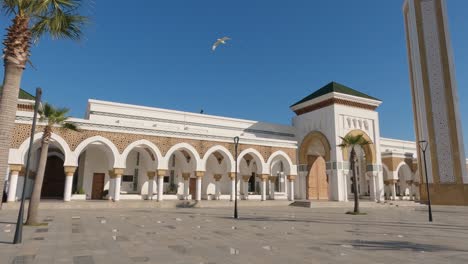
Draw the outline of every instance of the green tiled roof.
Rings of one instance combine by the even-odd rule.
[[[34,96],[26,91],[22,89],[20,89],[18,97],[19,99],[30,100],[35,100],[35,96]],[[3,86],[0,86],[0,93],[3,88]]]
[[[376,98],[363,93],[346,86],[343,85],[336,82],[331,82],[319,89],[313,93],[305,97],[291,106],[292,107],[304,102],[308,101],[326,94],[334,92],[360,97],[368,99],[376,100],[380,101],[380,100]]]

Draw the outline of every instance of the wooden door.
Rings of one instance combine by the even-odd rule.
[[[324,159],[320,156],[308,156],[308,163],[310,167],[307,182],[307,199],[312,200],[328,200],[328,181],[326,173],[326,164]]]
[[[56,156],[50,156],[47,160],[41,192],[41,198],[63,198],[64,193],[65,179],[65,174],[63,164],[64,163],[62,159]]]
[[[105,174],[103,173],[94,173],[93,175],[92,192],[91,199],[102,199],[103,195],[104,183]]]
[[[189,193],[192,197],[192,199],[195,199],[196,195],[196,178],[190,178],[189,191]]]

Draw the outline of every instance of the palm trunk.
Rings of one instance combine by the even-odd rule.
[[[355,166],[355,160],[356,154],[353,146],[351,153],[351,159],[350,157],[351,162],[351,166],[353,174],[353,179],[354,205],[354,213],[359,213],[359,200],[358,189],[357,184],[358,184]]]
[[[8,158],[11,138],[15,124],[17,105],[20,83],[23,71],[24,70],[11,63],[7,63],[5,66],[5,73],[3,83],[3,87],[0,99],[0,171],[0,189],[3,195],[4,185],[8,164]]]
[[[49,142],[51,135],[51,127],[47,126],[45,129],[42,140],[40,156],[38,168],[32,194],[30,200],[28,211],[28,217],[26,223],[28,225],[34,225],[39,223],[38,218],[38,211],[40,200],[45,170],[47,161]]]
[[[5,68],[2,92],[0,96],[0,183],[0,189],[3,195],[4,185],[4,180],[6,176],[10,143],[14,127],[14,122],[16,117],[17,103],[21,80],[25,65],[29,55],[30,38],[31,34],[28,28],[29,18],[17,16],[13,20],[11,25],[7,30],[8,33],[4,42],[5,47],[4,52],[4,62]]]

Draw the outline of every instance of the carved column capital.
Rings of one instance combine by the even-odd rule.
[[[185,181],[189,180],[191,174],[189,173],[182,173],[182,176]]]
[[[64,171],[66,176],[73,176],[77,168],[76,166],[64,166]]]
[[[147,175],[148,179],[152,180],[152,178],[153,180],[156,174],[156,172],[154,171],[147,171]]]
[[[11,173],[15,172],[19,174],[20,170],[21,171],[23,167],[23,165],[19,164],[9,164],[9,169]]]

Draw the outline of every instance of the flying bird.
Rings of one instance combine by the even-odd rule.
[[[231,39],[228,37],[222,37],[224,38],[217,39],[217,41],[213,44],[212,49],[212,51],[215,51],[218,46],[222,44],[226,44],[226,41]]]

